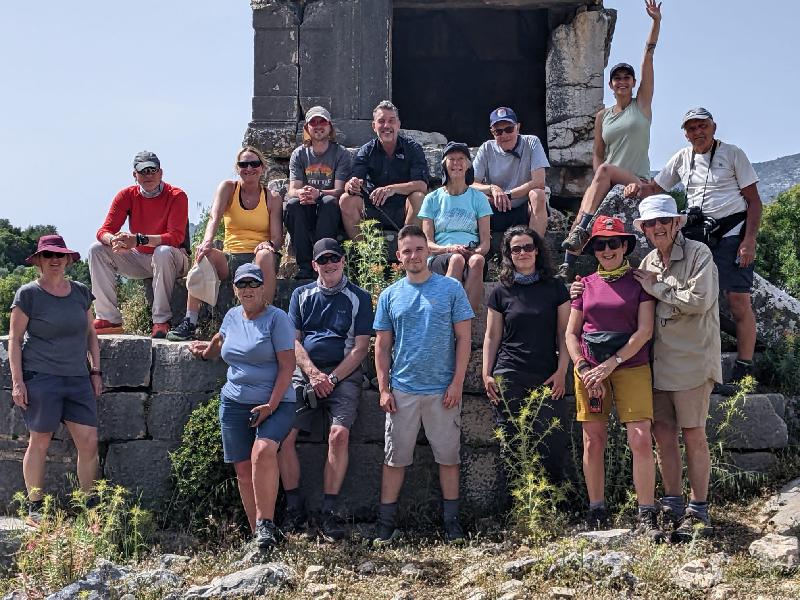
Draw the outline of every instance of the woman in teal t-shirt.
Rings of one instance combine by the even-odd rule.
[[[428,245],[432,255],[429,261],[429,267],[432,272],[448,276],[462,282],[473,310],[477,313],[483,294],[483,274],[486,256],[490,246],[490,218],[492,210],[487,197],[470,186],[474,177],[469,148],[464,143],[450,142],[444,147],[442,163],[443,186],[426,196],[418,215],[422,222],[422,228],[428,240]]]

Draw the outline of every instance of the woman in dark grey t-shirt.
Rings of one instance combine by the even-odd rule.
[[[40,277],[18,289],[12,304],[8,353],[11,371],[13,403],[20,408],[29,432],[29,441],[23,464],[23,473],[29,500],[29,524],[36,526],[41,515],[46,456],[50,442],[61,421],[65,424],[76,446],[79,484],[84,492],[90,493],[98,468],[96,398],[102,391],[98,338],[93,326],[94,316],[90,310],[93,296],[84,284],[66,279],[65,270],[74,261],[80,258],[79,254],[67,248],[60,235],[46,235],[39,238],[37,251],[25,261],[37,267]],[[91,367],[86,364],[89,356]]]

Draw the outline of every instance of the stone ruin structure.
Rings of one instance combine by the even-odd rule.
[[[519,114],[523,133],[535,133],[545,146],[551,165],[547,176],[554,200],[579,198],[591,179],[594,114],[603,106],[604,75],[617,13],[602,6],[602,0],[252,0],[254,36],[254,89],[252,119],[245,135],[245,143],[255,145],[280,162],[300,143],[304,111],[317,103],[330,108],[340,141],[350,147],[360,146],[374,136],[370,126],[374,105],[389,98],[398,106],[404,129],[441,132],[445,137],[477,146],[489,137],[487,116],[495,106],[510,105]]]

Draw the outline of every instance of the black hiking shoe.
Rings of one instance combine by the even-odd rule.
[[[376,536],[372,542],[373,547],[380,548],[389,546],[400,537],[400,531],[396,528],[394,519],[383,519],[379,516],[376,529]]]
[[[445,541],[449,544],[465,544],[465,536],[461,525],[457,517],[454,518],[445,519],[443,524],[444,526]]]
[[[284,536],[271,520],[263,519],[257,521],[256,525],[255,540],[257,547],[261,550],[269,550],[275,547],[282,540]]]
[[[606,508],[595,508],[588,510],[586,518],[586,525],[589,530],[604,530],[608,528],[610,520],[608,512]]]
[[[674,543],[686,543],[691,542],[694,537],[702,538],[710,536],[713,531],[708,515],[701,515],[689,509],[687,509],[677,528],[671,533],[671,541]]]
[[[753,366],[752,362],[743,362],[736,359],[729,382],[721,383],[715,383],[713,388],[712,393],[730,397],[736,395],[739,389],[737,383],[746,376],[753,374]]]
[[[634,534],[646,537],[654,543],[661,543],[666,540],[666,536],[660,528],[658,524],[658,516],[656,508],[641,510],[637,517],[638,524],[634,530]]]
[[[319,530],[320,535],[325,541],[332,542],[338,541],[344,538],[346,533],[344,527],[340,524],[336,515],[332,512],[328,512],[322,514]]]
[[[170,341],[187,341],[195,339],[197,325],[191,323],[190,319],[187,317],[182,320],[178,326],[169,331],[166,335],[166,339]]]
[[[283,521],[283,527],[286,532],[291,533],[302,533],[306,528],[308,520],[308,514],[304,508],[287,508],[285,517]]]

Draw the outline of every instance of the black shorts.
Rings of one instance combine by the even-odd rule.
[[[528,225],[530,219],[528,202],[524,202],[515,208],[505,212],[500,212],[495,209],[490,218],[490,230],[494,232],[504,232],[511,227],[515,225]]]
[[[443,275],[447,274],[450,259],[455,253],[444,253],[433,256],[428,266],[431,272]],[[466,280],[470,270],[471,269],[466,263],[461,280],[464,281]],[[486,266],[484,272],[484,278],[486,273]]]
[[[738,254],[738,249],[742,239],[737,235],[732,235],[727,237],[723,237],[715,247],[711,249],[714,260],[718,270],[719,284],[719,290],[736,293],[750,293],[753,284],[754,272],[754,265],[752,264],[747,267],[740,267],[736,262]]]
[[[367,197],[364,201],[366,219],[373,219],[379,221],[384,229],[398,231],[405,225],[406,203],[406,195],[396,194],[387,199],[380,207],[376,207]]]

